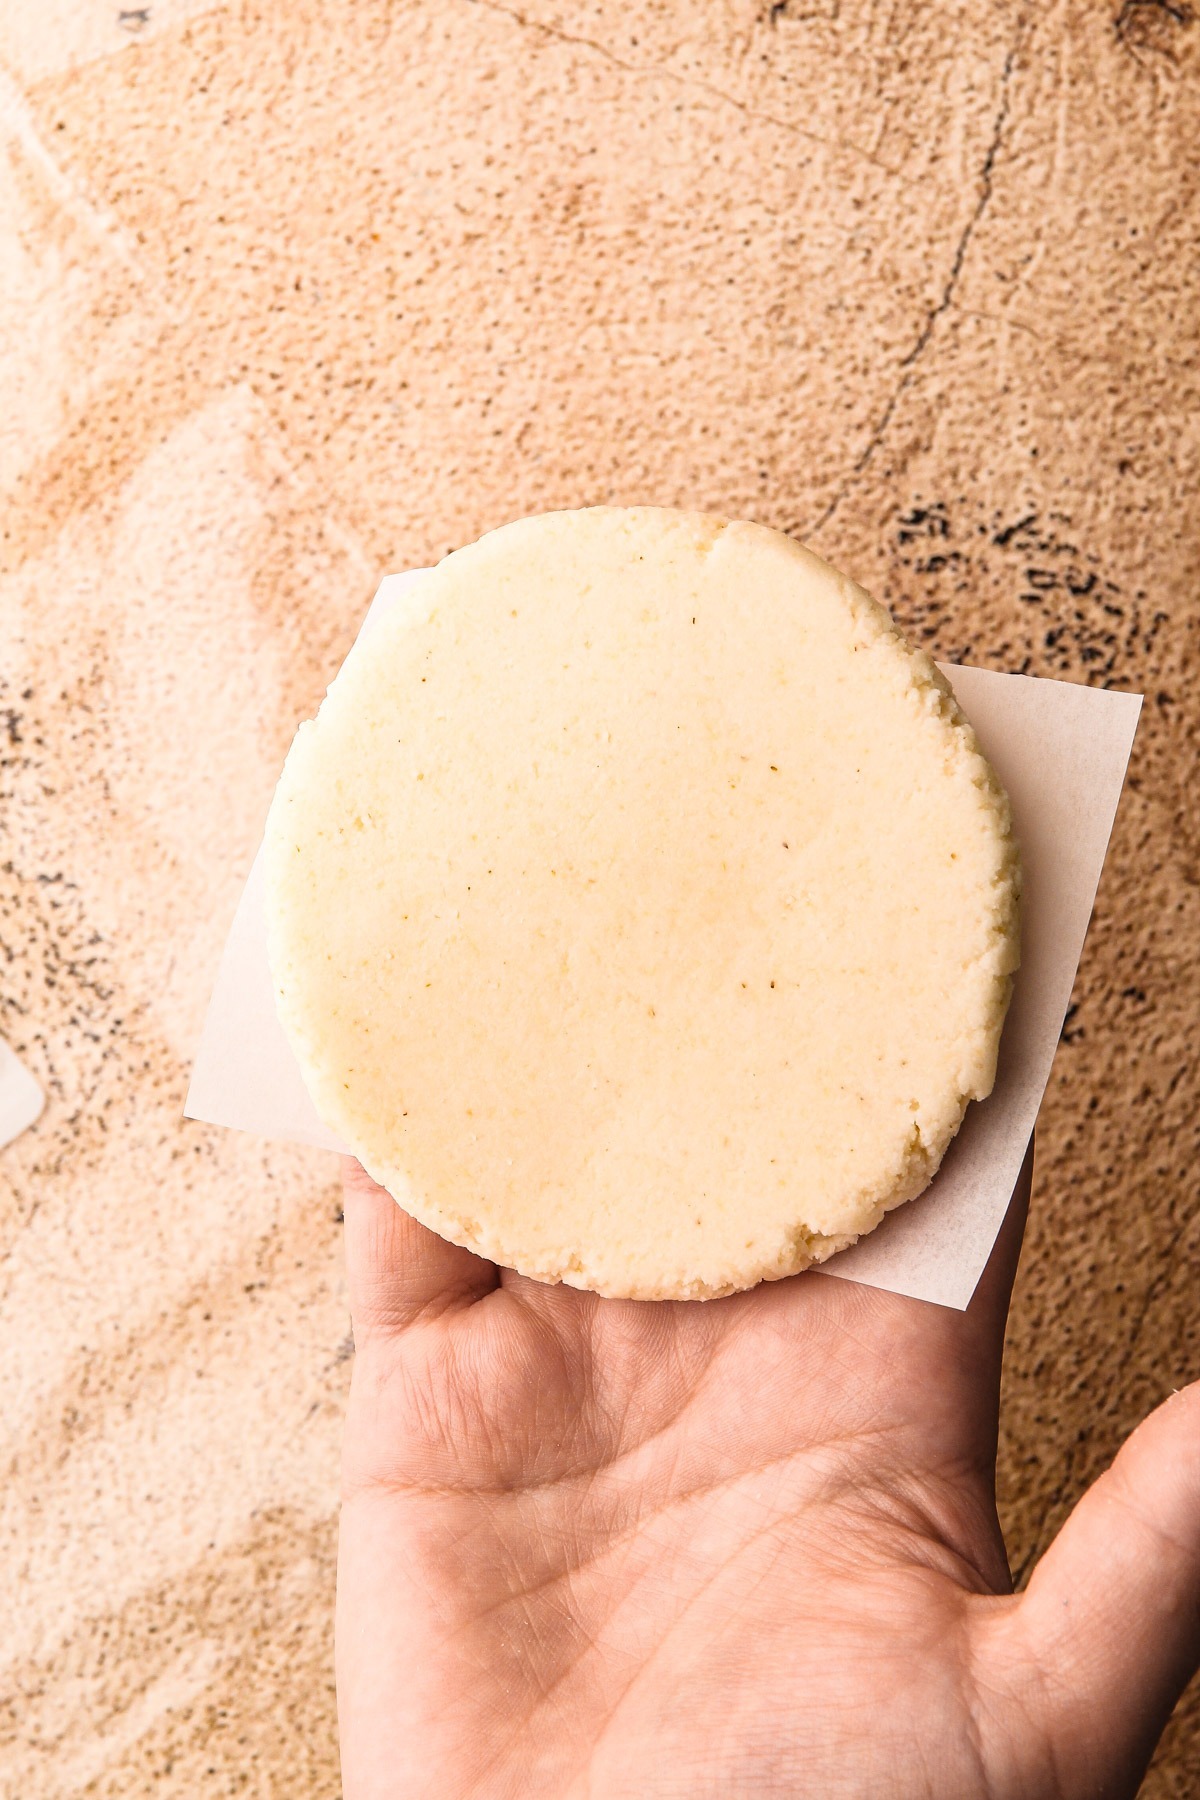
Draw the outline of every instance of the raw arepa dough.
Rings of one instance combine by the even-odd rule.
[[[1007,800],[942,676],[862,590],[788,537],[755,525],[669,510],[600,508],[522,519],[449,556],[352,651],[314,720],[299,727],[271,809],[266,842],[270,952],[280,1015],[319,1113],[408,1211],[444,1236],[536,1278],[644,1299],[711,1297],[795,1272],[847,1245],[927,1186],[971,1099],[989,1094],[1017,953],[1018,863]]]

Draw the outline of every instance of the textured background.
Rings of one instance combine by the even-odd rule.
[[[381,572],[424,562],[519,512],[611,499],[699,505],[795,530],[869,586],[939,655],[1146,690],[1148,704],[1043,1122],[1036,1205],[1012,1325],[1001,1490],[1015,1568],[1025,1572],[1082,1488],[1148,1406],[1200,1368],[1195,1282],[1200,824],[1188,797],[1197,774],[1199,24],[1183,1],[651,0],[395,0],[8,1],[0,10],[0,1027],[49,1089],[42,1123],[0,1156],[2,1791],[23,1795],[336,1795],[331,1645],[336,1464],[349,1357],[332,1160],[183,1123],[181,1099],[214,963],[294,719],[314,706]],[[1173,1722],[1146,1791],[1184,1797],[1200,1787],[1200,1705]]]

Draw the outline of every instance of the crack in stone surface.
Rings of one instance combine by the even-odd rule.
[[[901,170],[880,158],[867,148],[850,140],[827,137],[777,115],[752,106],[716,85],[657,64],[641,64],[624,60],[602,42],[529,17],[516,8],[501,4],[501,0],[467,0],[468,4],[505,16],[522,28],[538,32],[548,39],[590,50],[614,67],[636,76],[670,81],[680,87],[704,94],[737,111],[745,117],[757,120],[812,144],[853,157],[869,164],[894,179],[900,178]]]
[[[931,340],[939,320],[952,306],[970,244],[992,198],[994,169],[1010,111],[1010,84],[1024,35],[1025,19],[1023,15],[1002,69],[1000,99],[987,148],[977,180],[978,191],[976,203],[959,236],[940,296],[928,313],[914,342],[899,364],[899,376],[879,418],[847,477],[804,535],[821,529],[834,515],[859,476],[869,464],[883,440],[902,397],[911,383],[916,367]]]

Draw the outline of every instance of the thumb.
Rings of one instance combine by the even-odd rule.
[[[1138,1427],[1109,1468],[1084,1496],[1037,1567],[1011,1618],[1022,1644],[1020,1662],[1040,1690],[1025,1696],[1029,1713],[1041,1722],[1068,1795],[1132,1794],[1174,1705],[1200,1661],[1200,1382],[1173,1395]]]
[[[497,1285],[496,1267],[465,1248],[444,1240],[406,1213],[385,1189],[374,1182],[358,1162],[346,1158],[343,1167],[346,1269],[351,1316],[356,1346],[361,1349],[371,1339],[394,1339],[416,1321],[477,1300]]]

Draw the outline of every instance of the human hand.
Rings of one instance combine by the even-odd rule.
[[[352,1164],[346,1176],[346,1247],[356,1354],[346,1431],[337,1613],[337,1673],[345,1800],[541,1800],[685,1800],[753,1796],[755,1800],[1079,1800],[1132,1795],[1171,1707],[1200,1657],[1200,1383],[1173,1397],[1141,1426],[1072,1515],[1020,1596],[1013,1596],[993,1495],[1002,1336],[1028,1195],[1032,1153],[977,1296],[962,1314],[812,1272],[724,1299],[689,1303],[613,1301],[505,1272],[424,1230]]]

